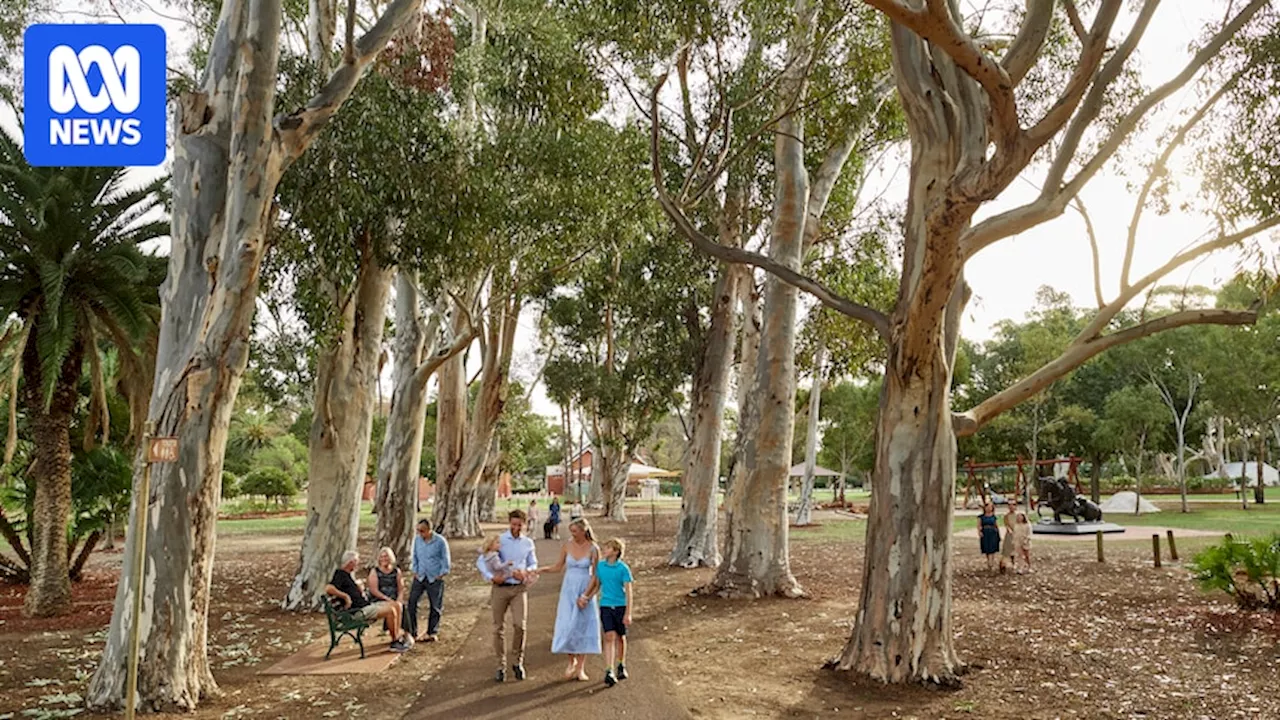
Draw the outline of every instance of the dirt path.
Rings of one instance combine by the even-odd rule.
[[[492,649],[492,623],[488,603],[476,609],[478,620],[458,655],[422,689],[422,698],[405,716],[406,720],[510,718],[561,720],[568,718],[633,718],[639,720],[675,720],[692,717],[676,699],[670,681],[657,675],[659,665],[651,659],[644,641],[645,625],[634,625],[635,636],[628,648],[628,679],[609,689],[603,683],[603,658],[598,655],[588,660],[589,682],[564,681],[561,676],[568,658],[550,653],[560,577],[549,575],[530,589],[525,666],[529,677],[517,682],[510,675],[504,684],[494,682],[495,661]],[[539,562],[549,566],[559,554],[559,542],[537,540]],[[475,572],[474,568],[458,568],[464,572]],[[464,554],[459,563],[470,561]]]

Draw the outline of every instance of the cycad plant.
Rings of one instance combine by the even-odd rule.
[[[135,351],[155,328],[158,278],[156,261],[139,246],[168,234],[168,224],[163,219],[162,180],[137,188],[128,188],[125,168],[32,167],[26,162],[16,137],[0,131],[0,315],[12,329],[0,338],[0,352],[14,359],[14,370],[6,379],[10,430],[4,454],[9,462],[16,444],[16,411],[21,404],[34,448],[29,478],[36,486],[31,518],[31,584],[24,606],[25,613],[44,617],[70,611],[68,532],[72,502],[72,460],[70,430],[79,395],[78,385],[87,361],[94,386],[89,411],[101,421],[106,419],[106,397],[100,355],[105,345],[115,346],[125,361],[142,364]]]

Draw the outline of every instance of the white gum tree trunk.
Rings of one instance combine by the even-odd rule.
[[[601,476],[601,488],[604,504],[603,515],[613,521],[627,522],[625,504],[630,465],[630,452],[625,441],[620,437],[610,437],[600,443]]]
[[[374,411],[377,403],[376,388],[385,316],[392,272],[379,264],[374,249],[366,244],[362,251],[358,278],[352,290],[333,308],[343,320],[329,347],[323,349],[317,361],[314,413],[310,436],[306,519],[298,570],[282,605],[287,610],[310,610],[319,606],[325,588],[345,551],[356,549],[361,498],[367,468]]]
[[[717,566],[720,561],[717,532],[717,505],[724,418],[733,363],[733,343],[735,327],[735,304],[746,273],[743,267],[723,265],[715,289],[710,321],[695,381],[692,412],[693,429],[685,464],[680,522],[669,564],[688,568]]]
[[[584,507],[588,509],[602,509],[604,505],[605,479],[603,453],[601,448],[602,440],[602,431],[608,421],[593,417],[592,458],[592,463],[590,467],[590,476],[584,503]]]
[[[445,345],[438,337],[442,311],[434,313],[430,322],[423,319],[419,292],[413,278],[401,271],[396,280],[396,336],[394,348],[393,392],[385,437],[378,464],[378,486],[386,492],[381,500],[376,529],[377,547],[391,547],[400,562],[407,567],[415,528],[422,447],[427,406],[427,391],[429,380],[443,364],[461,353],[474,339],[474,331],[468,330]]]
[[[814,376],[810,396],[810,403],[806,431],[806,444],[803,479],[799,504],[796,517],[796,525],[805,526],[812,523],[813,500],[821,394],[825,376],[825,344],[820,337],[815,354]]]
[[[502,455],[499,441],[496,434],[491,444],[488,456],[477,489],[477,510],[480,522],[498,522],[496,507],[497,494],[501,471],[500,467]],[[529,531],[536,536],[535,529]]]
[[[283,170],[304,150],[351,93],[361,75],[400,26],[420,8],[420,0],[395,0],[353,47],[317,95],[304,108],[275,116],[275,96],[282,11],[279,0],[224,0],[199,86],[176,101],[172,227],[168,277],[161,289],[162,314],[149,414],[158,435],[178,438],[179,461],[152,469],[147,541],[141,568],[134,561],[138,533],[130,526],[112,616],[101,660],[85,695],[90,709],[116,711],[123,705],[135,577],[144,575],[137,707],[144,709],[187,711],[218,690],[207,660],[208,609],[223,458],[231,412],[247,364],[251,323],[272,198]]]
[[[450,475],[445,476],[437,491],[435,523],[447,537],[477,537],[481,534],[477,493],[492,441],[507,398],[509,373],[519,312],[522,302],[517,293],[501,297],[502,288],[491,294],[485,331],[484,353],[480,384],[468,429],[458,461]],[[465,386],[462,405],[465,410]]]
[[[756,401],[742,419],[747,441],[726,501],[728,531],[724,558],[708,589],[723,595],[757,597],[770,595],[797,596],[803,594],[789,567],[787,488],[791,454],[796,390],[795,345],[798,290],[770,274],[765,283],[763,316],[752,391]],[[813,53],[817,8],[806,0],[796,0],[795,23],[787,48],[787,68],[779,84],[779,126],[775,138],[775,196],[769,247],[769,259],[793,270],[799,270],[806,238],[805,222],[810,213],[810,182],[804,156],[804,126],[805,69]]]

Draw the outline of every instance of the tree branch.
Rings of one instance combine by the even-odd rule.
[[[1105,350],[1168,330],[1196,324],[1245,325],[1257,322],[1257,312],[1252,310],[1196,309],[1178,312],[1158,318],[1085,342],[1073,341],[1063,353],[1033,373],[966,412],[953,415],[953,426],[956,436],[963,437],[972,435],[998,415],[1014,407]]]
[[[346,58],[321,89],[303,108],[288,114],[278,115],[275,119],[276,141],[283,155],[282,160],[285,167],[302,154],[319,131],[332,117],[351,94],[367,66],[372,63],[409,18],[420,9],[422,0],[394,0],[370,30],[363,34],[354,44],[354,52],[348,49]]]
[[[1027,13],[1020,28],[1009,49],[1002,60],[1002,64],[1012,83],[1017,86],[1034,64],[1039,55],[1051,24],[1054,7],[1054,0],[1029,0]]]
[[[889,320],[885,314],[837,295],[817,281],[808,277],[765,256],[742,249],[723,246],[702,234],[689,220],[667,192],[661,166],[658,95],[670,72],[665,72],[657,79],[651,97],[651,163],[655,189],[659,203],[680,232],[694,244],[695,248],[724,262],[751,265],[765,270],[787,283],[807,292],[832,309],[871,325],[887,343],[889,337]]]
[[[879,10],[894,22],[908,29],[932,45],[946,53],[962,70],[982,86],[989,98],[997,148],[1003,146],[1005,139],[1015,137],[1021,132],[1013,89],[1015,83],[1002,65],[980,49],[957,23],[946,0],[927,0],[926,7],[917,10],[905,6],[897,0],[863,0],[866,4]]]
[[[1062,183],[1084,134],[1102,109],[1107,89],[1118,76],[1144,33],[1160,0],[1146,0],[1129,35],[1098,73],[1085,100],[1071,121],[1052,165],[1040,196],[1032,202],[993,216],[971,227],[962,237],[962,251],[966,260],[994,243],[1025,231],[1061,214],[1076,195],[1115,154],[1150,111],[1161,102],[1186,85],[1260,9],[1267,4],[1267,0],[1253,0],[1228,23],[1216,33],[1209,43],[1192,57],[1177,76],[1145,95],[1120,121],[1095,154],[1069,182]]]
[[[1243,75],[1255,66],[1251,63],[1238,71],[1199,107],[1195,113],[1182,125],[1168,143],[1149,171],[1136,201],[1128,232],[1126,248],[1121,273],[1121,289],[1128,286],[1138,227],[1146,206],[1147,199],[1157,180],[1165,174],[1168,162],[1172,155],[1182,144],[1192,129],[1199,124],[1216,103],[1235,86]]]
[[[1078,335],[1075,341],[1086,341],[1096,338],[1115,316],[1142,291],[1183,265],[1214,251],[1231,246],[1257,234],[1280,225],[1280,215],[1275,215],[1243,230],[1208,241],[1177,254],[1164,265],[1149,273],[1130,286],[1124,288],[1116,299],[1100,310],[1091,322]]]
[[[1062,94],[1040,121],[1026,133],[1032,148],[1037,149],[1054,137],[1071,118],[1091,84],[1105,52],[1108,38],[1121,5],[1120,0],[1104,0],[1095,18],[1093,27],[1083,46],[1077,65]]]
[[[1095,298],[1099,309],[1105,308],[1107,304],[1103,295],[1101,277],[1099,245],[1091,218],[1082,200],[1077,196],[1072,203],[1084,220],[1091,250]]]

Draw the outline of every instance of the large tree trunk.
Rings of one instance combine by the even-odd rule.
[[[705,339],[694,391],[693,426],[682,483],[683,487],[680,524],[669,564],[689,568],[701,566],[714,567],[720,563],[717,533],[717,505],[724,416],[733,361],[734,315],[739,286],[745,279],[746,272],[742,267],[722,266],[716,285],[709,328]]]
[[[727,544],[724,560],[707,589],[725,596],[759,597],[769,595],[799,596],[803,593],[789,568],[787,493],[792,450],[796,388],[795,347],[798,290],[771,274],[766,280],[763,317],[752,392],[758,398],[742,421],[748,440],[740,462],[743,471],[733,481],[726,500]],[[787,68],[779,83],[778,107],[780,118],[774,147],[775,187],[769,254],[772,260],[796,271],[800,268],[806,235],[806,220],[810,210],[810,183],[804,155],[804,126],[805,72],[813,51],[817,6],[805,0],[796,0],[796,20],[787,48]]]
[[[179,461],[154,468],[150,494],[138,684],[138,707],[171,710],[192,710],[201,698],[218,691],[207,660],[207,616],[223,458],[231,412],[247,362],[252,319],[272,197],[284,168],[301,154],[354,89],[358,79],[402,23],[417,12],[422,0],[394,0],[306,108],[273,119],[282,14],[280,0],[224,0],[200,87],[177,101],[169,274],[161,290],[162,314],[149,415],[158,435],[178,438]],[[112,619],[101,661],[87,691],[87,703],[94,710],[118,710],[123,703],[135,577],[144,570],[134,565],[136,532],[128,532]]]
[[[396,278],[396,299],[393,388],[386,430],[377,468],[378,496],[375,503],[377,510],[376,541],[377,547],[390,547],[402,566],[407,568],[414,533],[423,438],[427,406],[427,376],[420,371],[434,328],[424,320],[418,291],[412,275],[402,268]]]
[[[84,348],[80,342],[75,342],[60,368],[49,403],[46,401],[38,337],[40,323],[33,321],[33,327],[20,359],[25,379],[24,397],[27,414],[31,420],[34,443],[34,454],[31,476],[35,483],[34,513],[29,522],[30,542],[30,584],[24,601],[23,612],[27,616],[45,617],[67,613],[71,610],[71,586],[69,572],[68,526],[72,513],[70,425],[77,398]]]
[[[811,390],[807,430],[803,480],[799,505],[795,523],[801,527],[812,523],[813,498],[819,421],[820,421],[820,401],[825,372],[825,344],[820,337],[815,356],[814,377]]]
[[[314,413],[310,434],[307,513],[298,570],[282,605],[287,610],[309,610],[319,607],[325,588],[345,551],[356,549],[362,491],[367,469],[374,411],[378,400],[376,388],[391,271],[379,264],[375,250],[366,243],[362,248],[359,275],[349,295],[337,302],[334,311],[342,319],[329,348],[324,348],[317,361]]]
[[[951,427],[950,369],[939,341],[932,356],[908,360],[898,350],[891,350],[881,399],[861,594],[855,629],[839,660],[841,669],[855,668],[885,682],[923,680],[941,684],[952,683],[961,666],[952,646],[951,609],[952,582],[950,565],[956,454],[956,441]]]
[[[446,537],[477,537],[481,535],[477,499],[477,491],[496,428],[507,399],[509,373],[514,346],[515,331],[522,302],[518,294],[505,295],[505,287],[496,286],[491,290],[480,384],[462,453],[453,470],[438,486],[434,523]]]

